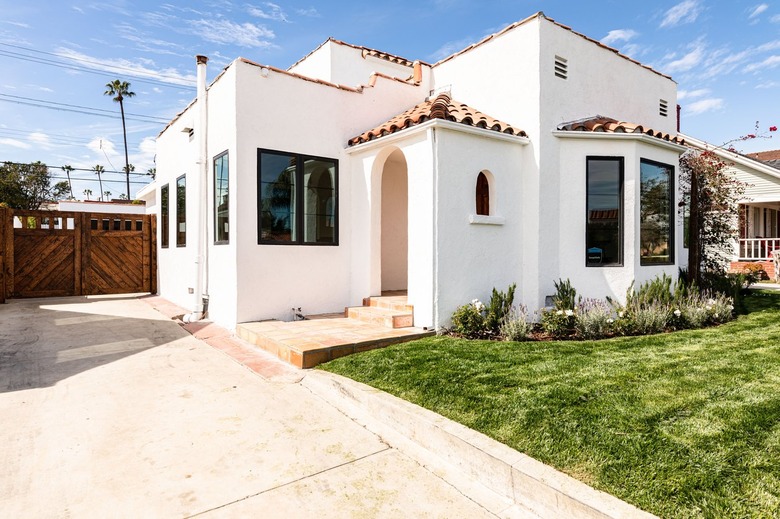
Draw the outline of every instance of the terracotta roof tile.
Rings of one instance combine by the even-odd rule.
[[[745,154],[749,157],[756,160],[764,162],[776,161],[780,161],[780,150],[771,150],[767,151]]]
[[[383,136],[392,134],[432,119],[438,119],[447,120],[471,126],[523,137],[527,136],[525,132],[510,125],[493,118],[465,104],[452,100],[448,93],[441,93],[436,98],[427,100],[396,116],[384,123],[349,140],[347,145],[351,146],[370,141]]]
[[[679,145],[685,145],[685,140],[675,134],[669,134],[654,130],[635,123],[622,122],[606,117],[600,116],[596,116],[591,118],[559,125],[558,130],[613,133],[626,133],[643,134],[661,139]]]

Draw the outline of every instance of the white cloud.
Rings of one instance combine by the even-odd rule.
[[[469,46],[477,41],[474,38],[469,37],[458,40],[447,42],[440,47],[429,56],[437,61],[445,58]]]
[[[42,147],[47,148],[51,146],[50,138],[47,134],[40,132],[34,132],[29,134],[28,139],[32,142]]]
[[[7,138],[0,138],[0,145],[9,146],[21,149],[29,149],[32,147],[30,144],[15,139]]]
[[[678,59],[669,62],[664,68],[664,70],[670,73],[675,72],[682,72],[687,71],[695,67],[701,63],[705,56],[705,45],[702,40],[698,40],[691,46],[693,46],[692,50]]]
[[[754,7],[751,12],[748,19],[752,19],[758,16],[764,12],[769,8],[768,4],[763,3],[765,4],[760,4]]]
[[[251,47],[266,48],[274,46],[269,40],[275,37],[274,32],[262,26],[255,25],[250,23],[236,23],[225,19],[211,20],[202,19],[200,20],[191,20],[187,22],[192,28],[192,33],[207,41],[220,44],[232,44],[245,47]]]
[[[173,68],[155,68],[153,61],[148,61],[146,66],[138,62],[125,59],[105,59],[90,56],[68,48],[59,48],[54,51],[58,56],[76,61],[81,66],[93,69],[115,73],[131,74],[138,77],[147,78],[167,83],[185,86],[194,86],[196,78],[194,74],[184,74]]]
[[[775,15],[769,20],[773,23],[780,23],[780,14],[776,15]]]
[[[760,62],[747,65],[743,70],[745,72],[753,72],[765,69],[772,69],[780,65],[780,55],[774,55],[767,58]]]
[[[768,89],[773,88],[780,87],[780,82],[776,81],[765,81],[767,82],[760,83],[755,86],[756,89]]]
[[[618,29],[616,30],[611,30],[600,42],[605,45],[611,45],[615,43],[623,41],[627,42],[639,35],[636,31],[629,29]]]
[[[723,99],[717,98],[711,98],[707,99],[702,99],[684,107],[684,113],[688,115],[697,115],[705,112],[718,110],[722,108],[724,104]]]
[[[279,5],[269,2],[265,2],[263,5],[267,8],[263,9],[252,5],[247,5],[247,12],[251,15],[259,18],[279,21],[290,22],[286,14]]]
[[[694,23],[703,10],[700,0],[685,0],[666,11],[664,18],[659,27],[672,27],[681,24]]]
[[[757,50],[761,52],[769,51],[777,49],[780,49],[780,40],[773,40],[775,41],[768,42],[757,47]]]
[[[313,7],[311,7],[307,9],[296,9],[296,12],[298,15],[310,17],[319,17],[321,16],[317,9]]]
[[[158,87],[154,87],[153,86],[152,91],[159,94],[163,92],[163,90]]]
[[[21,28],[30,28],[30,25],[26,23],[10,21],[5,21],[4,23],[15,26]]]
[[[109,159],[113,156],[118,157],[114,143],[108,139],[100,137],[94,137],[86,146],[97,155],[101,159],[105,159],[105,155],[109,155]]]
[[[710,93],[711,91],[708,89],[699,89],[695,90],[682,90],[678,91],[678,95],[677,96],[678,100],[701,97]]]

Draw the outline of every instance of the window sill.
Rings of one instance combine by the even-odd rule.
[[[469,223],[476,225],[504,225],[505,222],[505,218],[498,216],[479,215],[471,214],[469,217]]]

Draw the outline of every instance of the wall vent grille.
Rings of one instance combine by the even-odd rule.
[[[568,60],[556,55],[555,58],[555,76],[563,79],[567,79],[568,75]]]
[[[668,117],[668,103],[666,100],[660,99],[659,104],[659,114],[664,117]]]

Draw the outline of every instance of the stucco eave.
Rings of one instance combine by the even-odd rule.
[[[361,144],[345,148],[346,153],[353,154],[373,149],[377,147],[383,147],[389,144],[393,144],[426,131],[430,128],[435,128],[444,129],[491,139],[504,141],[524,146],[530,144],[530,138],[502,133],[492,130],[470,126],[464,124],[442,119],[431,119],[425,122],[386,136],[381,137]]]
[[[650,145],[667,149],[675,152],[679,155],[683,154],[687,149],[685,146],[672,143],[658,138],[643,134],[635,133],[616,133],[596,132],[566,131],[556,130],[551,133],[557,137],[561,138],[578,139],[609,140],[613,141],[620,140],[629,140],[638,141]]]

